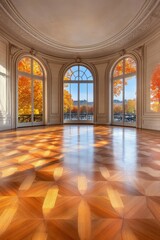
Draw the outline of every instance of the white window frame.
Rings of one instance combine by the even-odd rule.
[[[111,97],[112,95],[111,108],[111,123],[112,125],[127,126],[136,127],[137,125],[137,63],[134,57],[130,56],[126,56],[115,62],[112,72],[112,86],[111,88],[112,92]],[[134,77],[135,75],[136,79],[136,121],[133,123],[128,123],[124,121],[125,109],[125,90],[124,92],[125,86],[125,79],[130,77]],[[123,83],[123,97],[122,101],[123,101],[122,105],[123,109],[123,117],[122,122],[115,122],[114,119],[114,114],[113,107],[114,105],[113,100],[114,102],[113,96],[114,98],[113,91],[113,84],[114,80],[119,80],[122,79]],[[125,60],[126,58],[130,58],[134,60],[136,64],[136,71],[135,73],[131,73],[125,74]],[[123,71],[122,75],[121,75],[114,77],[113,76],[113,75],[115,68],[120,61],[123,61]]]
[[[43,125],[44,123],[45,116],[44,111],[44,71],[42,66],[40,62],[36,59],[30,56],[24,56],[19,59],[18,63],[24,58],[26,58],[26,57],[31,59],[31,73],[23,72],[18,70],[18,64],[17,65],[17,76],[16,93],[17,93],[16,102],[17,109],[16,110],[16,126],[19,127],[23,127],[36,126]],[[31,79],[31,93],[32,91],[31,98],[32,109],[31,116],[31,122],[25,123],[19,123],[18,120],[18,86],[19,76],[22,76],[27,77]],[[43,108],[42,121],[40,122],[34,122],[34,89],[34,85],[33,87],[34,80],[41,80],[43,85]],[[33,61],[36,61],[40,66],[43,74],[42,76],[34,75],[33,72]]]

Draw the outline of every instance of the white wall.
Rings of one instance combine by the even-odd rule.
[[[62,81],[59,76],[60,72],[61,67],[62,69],[62,64],[57,64],[53,62],[49,62],[49,67],[51,71],[51,82],[49,86],[50,95],[48,99],[48,123],[46,124],[60,124],[61,122],[61,104],[63,104],[62,97],[62,86],[61,81]]]
[[[157,36],[157,37],[147,43],[146,43],[145,47],[144,58],[144,84],[143,101],[144,105],[143,106],[142,127],[143,128],[147,129],[151,129],[160,130],[160,113],[150,111],[150,84],[152,73],[155,68],[159,63],[160,65],[160,36]]]
[[[9,41],[0,38],[0,130],[15,128],[16,108],[15,88],[16,80],[16,69],[15,69],[17,57],[24,53],[30,52],[29,48],[20,49],[17,44],[15,51],[14,49],[9,51]],[[38,52],[37,59],[39,55],[46,63],[47,78],[47,85],[45,93],[45,100],[46,118],[45,125],[57,124],[61,124],[63,116],[63,85],[62,68],[64,69],[69,64],[74,62],[74,59],[58,59]],[[139,115],[140,117],[139,122],[142,122],[142,128],[160,130],[160,113],[153,113],[150,109],[150,82],[151,74],[154,68],[160,61],[160,36],[148,41],[145,45],[145,49],[142,55],[142,60],[144,57],[144,69],[143,84],[139,94],[143,99],[139,101],[140,107]],[[95,96],[96,113],[95,120],[96,118],[95,124],[110,124],[110,104],[111,100],[109,72],[110,64],[111,63],[118,58],[114,56],[108,57],[102,59],[93,59],[87,60],[83,59],[83,63],[91,64],[96,73]],[[137,127],[141,127],[140,123]],[[10,60],[10,67],[8,58]],[[9,71],[11,67],[12,72]]]
[[[11,121],[9,105],[10,105],[10,96],[9,92],[10,86],[10,79],[8,73],[8,66],[7,62],[8,58],[8,53],[7,48],[8,50],[8,45],[6,41],[2,39],[0,39],[0,130],[10,129],[11,127]]]

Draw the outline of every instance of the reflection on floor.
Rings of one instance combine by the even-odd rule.
[[[69,126],[44,127],[25,129],[20,129],[16,131],[0,132],[0,240],[7,240],[80,240],[88,240],[92,239],[101,240],[156,240],[160,239],[160,133],[155,131],[141,130],[129,128],[98,126]]]

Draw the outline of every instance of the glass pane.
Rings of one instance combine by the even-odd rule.
[[[31,104],[32,100],[31,99],[31,79],[27,77],[23,76],[19,76],[18,81],[18,122],[20,123],[24,123],[31,122],[32,119],[31,118],[32,109]]]
[[[113,74],[113,77],[115,77],[119,76],[123,74],[123,62],[124,62],[122,59],[121,62],[120,60],[116,66],[115,66]]]
[[[64,120],[70,120],[71,118],[71,111],[73,107],[73,100],[71,94],[71,84],[69,83],[64,83]]]
[[[94,110],[93,101],[94,101],[93,98],[93,83],[89,83],[88,86],[88,120],[93,120],[93,114]]]
[[[18,64],[18,71],[29,73],[31,73],[31,58],[27,57],[26,57],[22,59],[21,59]]]
[[[43,74],[42,69],[40,65],[37,61],[33,60],[33,74],[39,76],[43,76]]]
[[[93,77],[91,73],[86,67],[82,66],[80,66],[79,69],[79,80],[92,80],[93,82]]]
[[[71,120],[78,120],[78,84],[76,83],[72,83],[71,86],[71,97],[73,101],[73,104],[71,110]]]
[[[119,80],[114,80],[113,83],[113,121],[116,122],[122,122],[123,120],[123,80],[121,79],[117,79]]]
[[[86,74],[87,68],[83,66],[80,66],[79,69],[79,80],[87,80],[87,75]]]
[[[134,73],[136,72],[136,63],[134,59],[130,58],[125,58],[125,74]]]
[[[72,81],[77,80],[78,80],[78,66],[74,66],[69,69],[68,70],[65,75],[64,78],[65,82],[66,81],[74,80]]]
[[[125,98],[125,109],[124,122],[131,123],[136,123],[136,76],[134,76],[132,77],[126,78],[125,81],[125,90],[124,94]]]
[[[33,84],[34,88],[34,122],[42,122],[43,120],[43,81],[41,80],[34,80]]]
[[[79,120],[87,120],[88,106],[88,95],[87,97],[88,93],[87,95],[88,92],[87,87],[87,83],[81,83],[80,86],[80,101],[79,103],[80,107],[79,112],[80,110],[79,116]]]
[[[156,112],[160,112],[160,64],[158,65],[157,65],[153,72],[153,73],[151,77],[150,94],[150,107],[151,111]]]

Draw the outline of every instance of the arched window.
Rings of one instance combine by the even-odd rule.
[[[115,65],[115,66],[113,70],[112,79],[112,97],[113,95],[112,102],[112,122],[113,124],[124,125],[130,125],[135,126],[136,124],[136,74],[137,70],[136,63],[134,59],[130,57],[126,57],[122,59]]]
[[[158,64],[154,69],[151,76],[150,87],[150,107],[151,111],[155,112],[160,113],[160,64]]]
[[[41,66],[40,65],[36,60],[28,56],[23,58],[18,62],[18,72],[17,87],[18,99],[17,97],[18,105],[17,110],[18,114],[17,121],[17,126],[30,126],[43,124],[43,90],[44,74]]]
[[[75,65],[77,66],[73,66],[68,69],[64,76],[63,98],[63,101],[64,122],[93,122],[94,109],[94,85],[93,76],[90,70],[86,67],[82,65]]]

